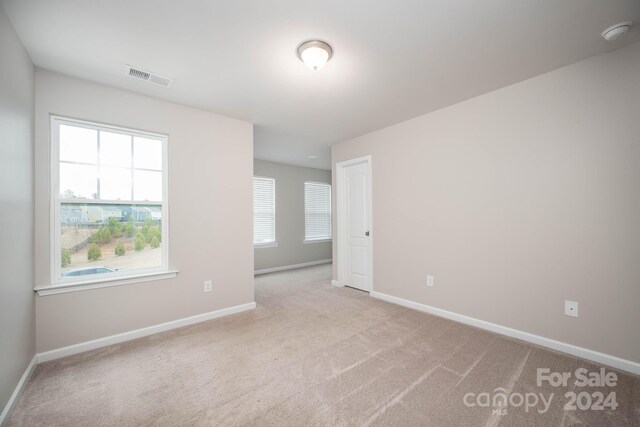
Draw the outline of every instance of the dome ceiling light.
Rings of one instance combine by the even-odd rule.
[[[329,44],[323,41],[314,39],[305,41],[298,46],[297,51],[297,55],[300,60],[312,70],[316,71],[324,66],[331,58],[333,54],[333,50]]]
[[[605,40],[610,41],[614,41],[626,35],[630,29],[633,24],[632,22],[623,22],[612,26],[603,31],[601,35]]]

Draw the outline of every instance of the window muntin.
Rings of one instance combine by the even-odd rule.
[[[331,184],[316,182],[304,182],[305,202],[305,241],[309,241],[328,240],[332,238],[331,209]]]
[[[53,283],[62,283],[122,277],[135,274],[166,271],[168,267],[168,234],[166,160],[166,136],[63,118],[52,117],[52,149],[53,156],[52,179],[54,223],[52,241]]]
[[[254,223],[254,245],[264,245],[275,244],[276,240],[275,207],[275,179],[266,177],[253,177],[253,184]]]

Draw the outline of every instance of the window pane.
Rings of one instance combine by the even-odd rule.
[[[101,165],[131,167],[131,137],[132,136],[102,131],[100,133],[100,161]]]
[[[61,203],[61,271],[63,277],[89,276],[95,274],[102,274],[125,270],[158,267],[162,265],[162,239],[161,214],[162,210],[160,205],[145,205],[73,203]]]
[[[60,135],[60,160],[65,161],[89,163],[95,164],[97,161],[97,131],[92,129],[64,125],[60,125],[59,129]]]
[[[162,169],[162,145],[160,140],[150,139],[138,137],[134,137],[134,167],[137,168],[160,170]]]
[[[55,227],[54,246],[62,249],[53,258],[62,261],[56,265],[56,279],[85,280],[92,276],[110,275],[122,270],[135,270],[164,267],[162,228],[163,197],[165,178],[162,169],[165,139],[137,137],[138,131],[117,130],[96,124],[87,129],[81,124],[74,126],[72,118],[61,121],[54,118],[53,123],[59,131],[52,134],[54,147],[60,159],[58,166],[59,176],[51,176],[59,187],[62,197],[56,209],[60,212],[60,228]],[[80,201],[71,199],[89,199]]]
[[[305,239],[309,240],[330,239],[332,234],[331,225],[331,186],[328,184],[312,182],[305,182]]]
[[[254,204],[254,244],[269,243],[275,242],[275,180],[270,178],[254,177],[254,194],[253,198]]]
[[[162,201],[162,173],[158,172],[134,170],[134,199],[140,201]]]
[[[92,166],[64,163],[60,163],[60,193],[62,198],[97,198],[97,166]]]
[[[131,200],[132,195],[131,190],[131,169],[107,167],[101,167],[100,172],[100,199],[107,200]]]

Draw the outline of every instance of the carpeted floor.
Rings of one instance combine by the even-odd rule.
[[[256,310],[45,363],[38,366],[8,422],[11,426],[250,425],[359,425],[500,426],[640,425],[640,378],[617,372],[617,387],[581,388],[570,382],[566,387],[536,386],[536,368],[547,368],[559,372],[574,372],[579,366],[595,372],[599,368],[591,363],[467,326],[376,300],[361,291],[330,286],[331,267],[328,265],[260,276],[256,278]],[[566,392],[616,392],[617,410],[563,410]],[[510,406],[478,406],[492,400],[502,387],[509,396]],[[533,404],[533,395],[548,401],[554,393],[549,405],[519,406],[519,396]]]

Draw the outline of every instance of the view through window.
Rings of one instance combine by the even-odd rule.
[[[54,239],[57,252],[54,256],[57,280],[85,279],[96,274],[125,275],[142,271],[166,268],[166,251],[165,196],[164,163],[166,137],[66,119],[53,118],[53,143],[57,162],[56,193],[54,209],[57,223]]]

